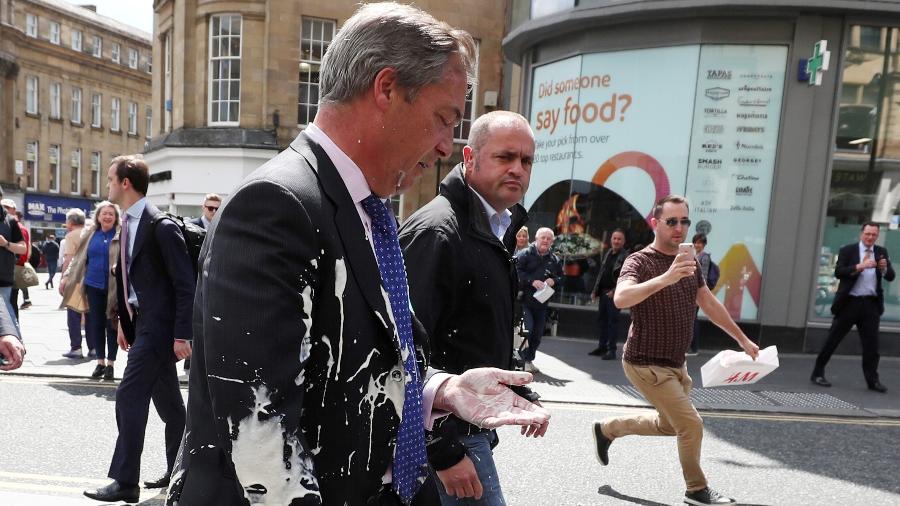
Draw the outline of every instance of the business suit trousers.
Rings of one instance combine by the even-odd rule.
[[[679,457],[687,491],[695,491],[707,487],[707,480],[700,466],[700,461],[703,432],[703,421],[689,397],[692,381],[685,366],[678,368],[655,366],[637,366],[623,360],[623,368],[627,378],[656,409],[656,413],[609,418],[602,421],[602,431],[607,438],[614,439],[629,435],[654,436],[676,436]]]
[[[833,320],[826,342],[816,360],[813,376],[824,376],[824,369],[837,347],[855,324],[860,337],[862,348],[862,366],[865,379],[869,387],[879,380],[877,369],[880,358],[878,350],[878,333],[880,318],[880,305],[877,297],[856,297],[850,296]]]
[[[619,325],[620,310],[616,307],[612,298],[607,295],[605,291],[600,294],[598,302],[598,347],[605,348],[610,352],[615,352],[617,348]]]
[[[116,418],[118,430],[116,445],[108,476],[124,484],[137,484],[139,480],[141,455],[151,399],[165,426],[165,442],[167,465],[169,472],[173,467],[185,425],[185,407],[181,396],[174,358],[150,346],[146,341],[146,337],[141,335],[140,320],[138,320],[137,337],[134,346],[130,349],[126,369],[116,392]]]

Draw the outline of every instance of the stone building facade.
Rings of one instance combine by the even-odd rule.
[[[156,204],[184,215],[196,215],[205,192],[227,194],[243,177],[286,146],[315,115],[318,96],[318,68],[321,57],[338,28],[355,11],[356,0],[318,0],[299,2],[291,0],[249,0],[241,2],[218,0],[156,0],[153,57],[160,69],[153,76],[153,116],[160,118],[146,154],[154,176],[149,196]],[[425,0],[415,4],[440,19],[470,32],[479,42],[479,82],[471,96],[467,118],[458,131],[455,153],[449,161],[443,161],[438,172],[424,175],[418,186],[397,200],[397,212],[403,218],[434,197],[439,180],[460,158],[471,120],[498,105],[503,65],[500,42],[506,25],[507,0],[463,0],[452,2]]]
[[[99,15],[90,8],[78,7],[61,0],[5,0],[0,3],[0,180],[6,196],[16,202],[36,238],[63,229],[65,210],[75,206],[89,211],[94,202],[106,197],[106,169],[114,156],[142,152],[152,129],[150,34]]]

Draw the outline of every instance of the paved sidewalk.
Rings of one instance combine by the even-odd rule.
[[[847,416],[900,418],[900,357],[882,357],[879,370],[882,381],[890,390],[885,394],[869,391],[862,376],[861,359],[857,356],[834,356],[825,373],[834,386],[830,388],[822,388],[812,384],[809,379],[815,356],[806,354],[780,355],[780,368],[755,385],[720,388],[694,388],[693,396],[698,408],[703,409]],[[631,386],[625,377],[619,361],[605,361],[587,354],[597,344],[590,340],[559,337],[545,337],[535,363],[543,371],[536,375],[534,387],[546,401],[632,406],[647,406],[646,402]],[[20,311],[23,334],[28,352],[24,365],[13,374],[41,375],[88,378],[94,367],[95,361],[65,359],[60,355],[69,350],[65,311],[57,309],[61,299],[56,290],[45,290],[43,284],[47,274],[40,274],[41,284],[30,290],[33,307]],[[700,385],[700,368],[715,352],[711,350],[688,359],[689,370],[696,387]],[[127,353],[120,351],[115,365],[116,377],[120,378],[127,362]],[[180,378],[185,383],[186,377],[179,365]]]

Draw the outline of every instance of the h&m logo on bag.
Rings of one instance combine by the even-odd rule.
[[[738,383],[752,381],[758,376],[759,376],[759,372],[738,372],[733,374],[727,378],[723,380],[726,383]]]

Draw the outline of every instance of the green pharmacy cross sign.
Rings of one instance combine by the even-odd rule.
[[[822,76],[829,66],[830,56],[830,51],[827,51],[827,40],[821,40],[815,44],[813,55],[806,63],[806,72],[809,77],[808,81],[810,86],[820,86],[822,81]]]

